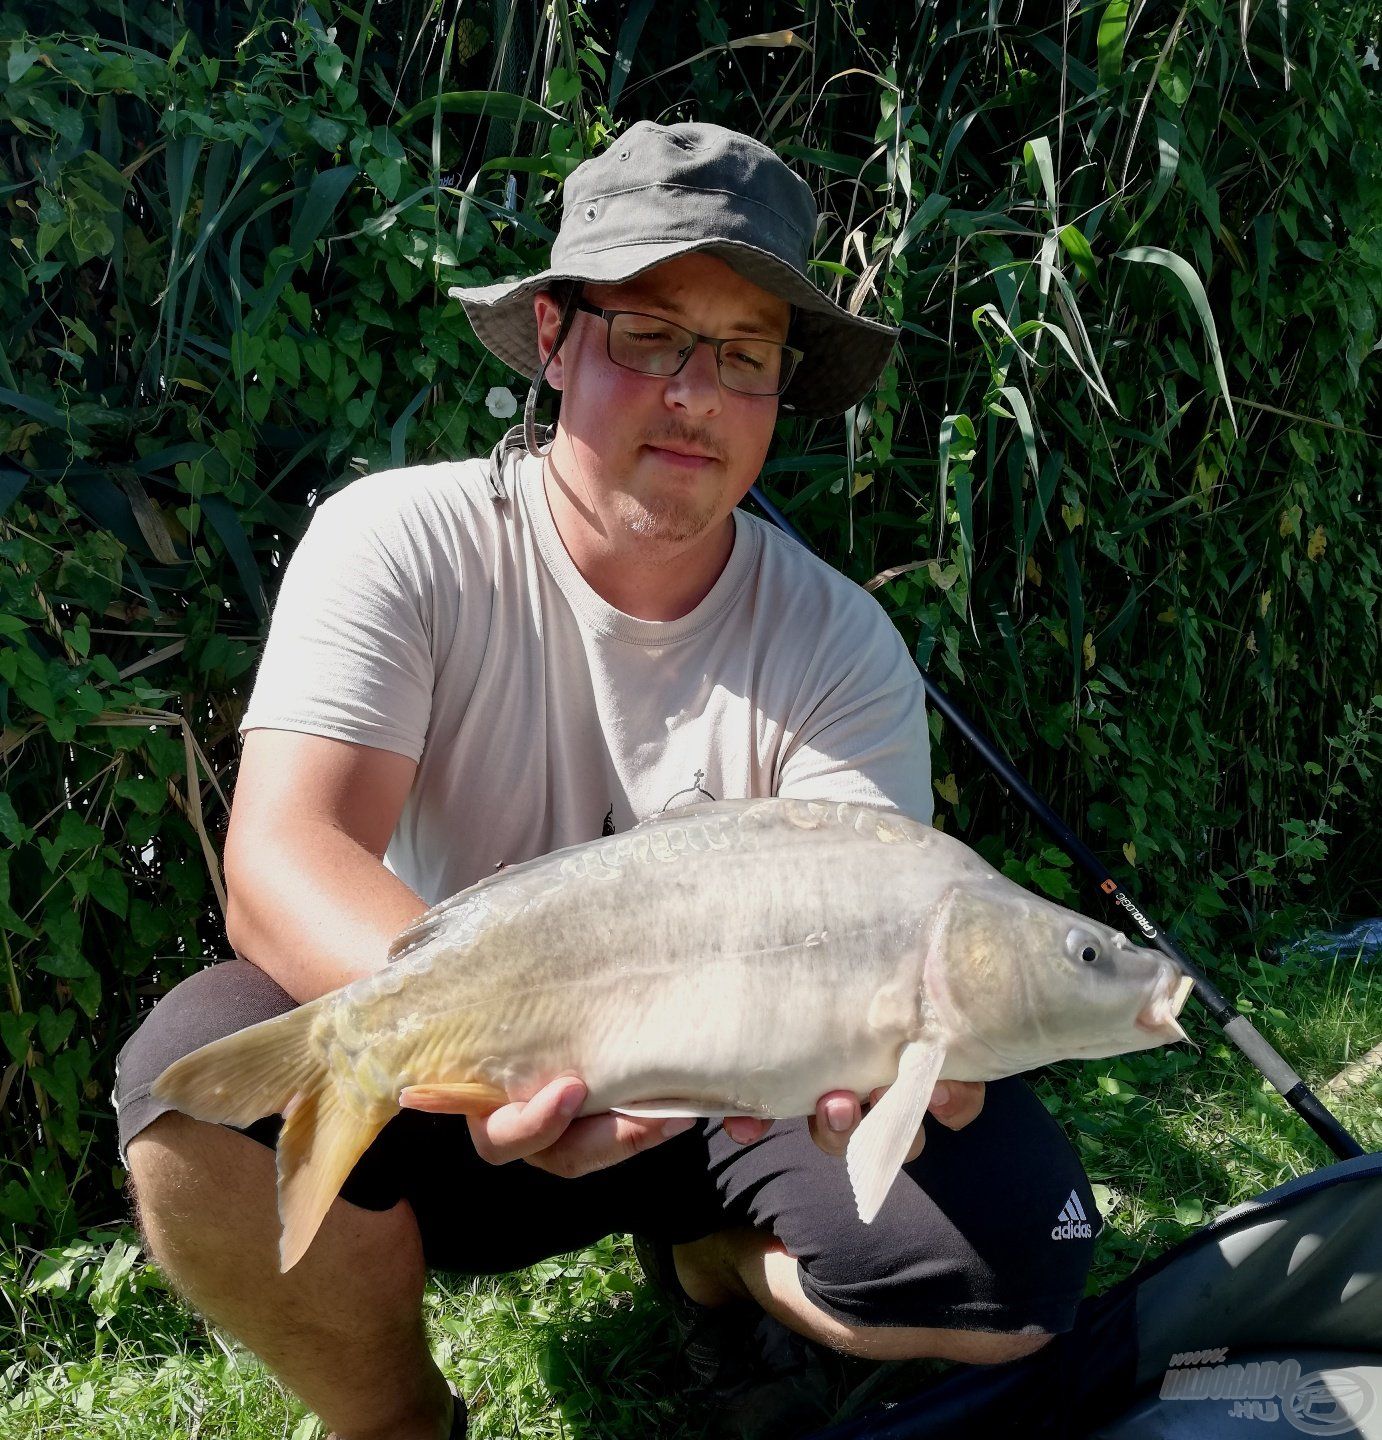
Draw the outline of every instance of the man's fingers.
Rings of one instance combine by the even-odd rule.
[[[563,1178],[573,1178],[610,1166],[690,1129],[696,1123],[692,1118],[654,1119],[605,1113],[574,1120],[555,1144],[526,1157],[528,1163]]]
[[[587,1092],[583,1082],[570,1076],[555,1079],[527,1101],[505,1104],[486,1117],[468,1117],[477,1153],[491,1163],[500,1164],[530,1156],[551,1146],[562,1136],[585,1100]]]
[[[477,1153],[489,1163],[502,1164],[521,1159],[555,1175],[573,1178],[614,1164],[690,1128],[695,1122],[689,1118],[651,1119],[606,1113],[573,1119],[589,1094],[583,1082],[571,1076],[557,1078],[525,1102],[512,1102],[483,1117],[467,1117]]]
[[[761,1139],[771,1127],[772,1121],[749,1116],[726,1116],[722,1123],[723,1131],[739,1144],[749,1144]]]
[[[973,1081],[944,1080],[937,1083],[928,1109],[941,1123],[954,1130],[962,1128],[976,1118],[983,1108],[986,1091],[984,1081]]]
[[[858,1098],[849,1091],[833,1091],[821,1097],[809,1122],[810,1133],[818,1147],[830,1155],[841,1156],[845,1153],[851,1134],[862,1118],[862,1111]]]

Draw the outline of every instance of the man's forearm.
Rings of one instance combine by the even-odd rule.
[[[323,825],[257,846],[251,859],[240,854],[227,874],[228,895],[227,936],[235,951],[261,968],[301,1004],[378,970],[386,963],[388,946],[399,931],[427,908],[426,903],[381,864],[379,859],[340,830]]]

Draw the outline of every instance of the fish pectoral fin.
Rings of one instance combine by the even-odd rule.
[[[897,1079],[865,1116],[851,1138],[846,1153],[847,1169],[860,1219],[867,1224],[875,1218],[917,1136],[946,1056],[945,1046],[912,1041],[901,1050]]]
[[[427,1083],[404,1087],[400,1092],[398,1102],[401,1108],[437,1113],[456,1113],[486,1116],[508,1102],[507,1092],[492,1085],[477,1082]]]

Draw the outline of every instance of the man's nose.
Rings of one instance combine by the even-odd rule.
[[[709,342],[697,340],[692,353],[679,373],[668,378],[665,394],[668,405],[695,414],[716,414],[722,406],[723,396],[715,349]]]

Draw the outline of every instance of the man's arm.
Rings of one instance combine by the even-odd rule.
[[[384,867],[381,860],[417,771],[416,762],[394,752],[319,736],[266,729],[247,730],[226,845],[227,934],[232,946],[302,1003],[382,969],[395,934],[427,908],[426,903]],[[556,1079],[526,1103],[507,1104],[488,1117],[467,1116],[478,1154],[495,1164],[521,1158],[558,1175],[577,1175],[615,1163],[691,1126],[691,1121],[653,1121],[609,1114],[570,1120],[587,1094],[579,1078],[567,1075]]]
[[[228,941],[237,952],[261,968],[301,1004],[382,968],[394,936],[428,905],[382,865],[382,857],[413,782],[417,763],[391,751],[310,734],[256,728],[246,732],[225,850]]]

